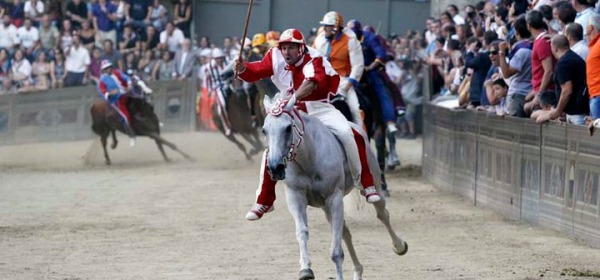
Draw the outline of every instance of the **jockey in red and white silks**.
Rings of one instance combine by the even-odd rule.
[[[310,115],[320,120],[341,142],[346,154],[349,166],[355,185],[363,187],[368,201],[372,203],[381,199],[374,186],[374,180],[368,165],[366,141],[360,132],[353,130],[343,115],[329,103],[329,99],[337,93],[340,80],[339,76],[326,59],[325,60],[317,50],[306,46],[302,33],[296,29],[288,29],[282,33],[277,48],[272,48],[261,61],[246,63],[235,62],[234,68],[239,74],[239,78],[247,82],[253,82],[263,78],[270,77],[281,93],[286,93],[285,102],[296,102],[296,106]],[[271,210],[275,199],[275,187],[276,181],[272,180],[266,169],[266,150],[263,155],[257,199],[256,203],[245,217],[250,220],[256,220],[261,218],[263,214]]]

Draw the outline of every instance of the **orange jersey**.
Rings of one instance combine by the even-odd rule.
[[[362,75],[364,68],[364,62],[361,45],[352,31],[344,29],[342,33],[338,33],[331,41],[324,37],[324,33],[319,34],[315,40],[314,44],[315,48],[321,52],[330,62],[334,70],[342,77],[347,77],[359,81]]]
[[[592,98],[600,95],[600,41],[599,43],[600,35],[590,42],[589,47],[589,52],[588,56],[586,60],[586,72],[587,84],[589,92],[589,97]]]

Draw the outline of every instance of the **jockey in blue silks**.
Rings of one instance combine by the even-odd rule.
[[[126,133],[130,136],[130,145],[135,146],[135,133],[131,126],[131,117],[126,105],[126,100],[124,96],[130,89],[132,81],[130,77],[118,69],[113,69],[113,66],[111,62],[107,60],[103,60],[101,63],[102,74],[99,80],[98,89],[101,96],[118,112],[122,119]]]

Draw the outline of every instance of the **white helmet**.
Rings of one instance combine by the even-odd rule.
[[[103,70],[109,67],[112,67],[113,66],[111,62],[108,60],[102,60],[101,65],[101,70]]]
[[[208,49],[203,49],[201,50],[199,55],[202,56],[207,57],[211,57],[212,50],[211,52],[211,50],[207,48]]]
[[[339,13],[334,11],[330,11],[324,15],[322,21],[320,21],[320,24],[323,25],[334,26],[338,27],[339,26],[343,26],[344,24],[343,16]]]
[[[225,55],[222,50],[218,48],[214,48],[211,53],[212,58],[218,58],[225,57]]]

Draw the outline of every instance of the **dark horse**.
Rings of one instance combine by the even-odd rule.
[[[131,126],[136,135],[141,136],[147,136],[154,139],[165,161],[169,162],[170,160],[165,153],[163,148],[163,144],[178,152],[187,159],[191,159],[191,157],[178,149],[174,144],[166,140],[160,136],[160,127],[158,118],[154,112],[153,106],[142,97],[135,96],[131,94],[127,94],[121,98],[125,98],[128,110],[131,116]],[[111,148],[116,149],[118,142],[116,136],[116,130],[125,133],[125,128],[120,116],[114,107],[104,100],[95,100],[91,107],[92,125],[92,129],[96,134],[100,136],[105,158],[106,165],[112,164],[106,148],[108,135],[112,133],[112,141]]]
[[[260,139],[258,127],[261,127],[265,116],[262,104],[265,92],[259,87],[244,89],[240,80],[233,80],[233,71],[225,71],[222,76],[227,82],[223,85],[222,90],[226,101],[227,113],[229,121],[231,133],[227,134],[222,120],[218,113],[218,102],[213,108],[213,119],[217,127],[227,139],[234,143],[244,154],[247,160],[251,160],[253,156],[263,151],[265,147]],[[249,105],[253,105],[258,123],[254,127],[252,118],[251,109]],[[246,146],[235,135],[240,136],[250,144],[249,151]],[[249,104],[249,98],[248,94],[256,94],[256,98],[252,98],[253,104]],[[248,90],[254,90],[254,92],[248,92]],[[264,82],[260,80],[258,83]]]

